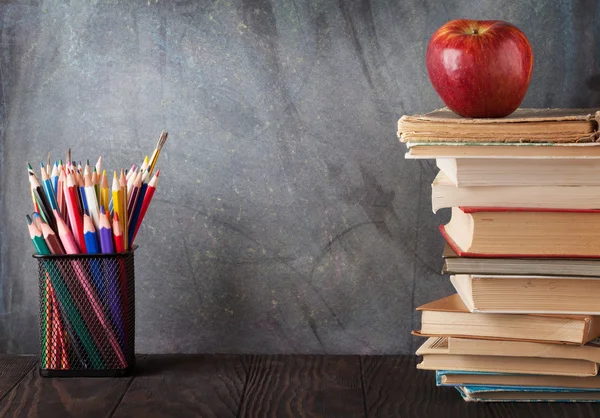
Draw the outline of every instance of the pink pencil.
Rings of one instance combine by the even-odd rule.
[[[121,348],[107,320],[99,300],[91,284],[85,274],[85,270],[76,259],[72,261],[73,269],[81,285],[85,292],[88,301],[105,331],[110,343],[122,366],[127,368],[127,363]],[[57,212],[57,228],[64,248],[67,254],[79,254],[79,250],[75,242],[73,235]]]

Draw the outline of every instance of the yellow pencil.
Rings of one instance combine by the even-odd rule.
[[[127,226],[128,222],[127,211],[127,202],[128,198],[127,187],[127,182],[123,168],[120,174],[119,182],[120,192],[119,200],[120,206],[119,218],[121,221],[123,226],[124,250],[128,250],[128,241]]]
[[[110,198],[109,188],[108,181],[106,173],[106,170],[103,170],[101,179],[100,184],[100,205],[103,206],[108,212],[108,209]]]
[[[112,194],[113,208],[113,212],[117,214],[119,219],[123,218],[122,217],[122,211],[121,196],[120,198],[121,193],[116,171],[114,171],[112,186]]]
[[[155,149],[149,160],[149,164],[148,164],[150,176],[152,174],[159,156],[162,148],[167,139],[168,135],[167,131],[162,130],[161,134]]]

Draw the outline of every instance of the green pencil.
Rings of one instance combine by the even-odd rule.
[[[48,307],[49,301],[46,286],[42,286],[42,300],[41,302],[43,307],[41,310],[42,314],[41,323],[42,336],[41,340],[41,364],[43,368],[46,368],[48,364],[49,342],[50,335],[48,335],[49,328],[48,319]],[[32,241],[36,251],[39,254],[50,254],[49,248],[44,240],[42,235],[38,228],[34,225],[30,216],[26,215],[29,230]]]
[[[104,369],[104,364],[97,347],[93,344],[91,336],[81,317],[71,296],[63,280],[56,264],[49,261],[44,261],[44,265],[46,270],[49,274],[57,295],[60,306],[65,309],[67,316],[63,319],[68,331],[72,322],[74,327],[74,331],[83,345],[88,357],[92,364],[93,368]],[[46,243],[43,238],[42,234],[32,221],[28,214],[27,219],[31,238],[36,251],[40,255],[50,255],[51,253]],[[72,338],[71,345],[78,359],[84,367],[88,363],[85,359],[85,356],[80,351],[76,340]],[[46,356],[44,343],[47,347],[48,341],[43,336],[42,345],[42,366],[46,368]],[[48,317],[42,315],[43,326]],[[47,295],[43,295],[44,302],[47,299]],[[43,334],[45,334],[45,328]]]

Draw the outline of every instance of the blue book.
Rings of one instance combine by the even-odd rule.
[[[524,387],[488,386],[456,386],[456,388],[465,401],[474,402],[600,402],[600,390],[585,390],[564,388]]]

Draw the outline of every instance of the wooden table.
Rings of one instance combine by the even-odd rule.
[[[600,404],[522,404],[506,403],[486,404],[465,403],[453,388],[436,388],[433,373],[415,370],[416,356],[245,356],[221,355],[142,355],[138,357],[138,372],[135,378],[92,378],[46,379],[38,376],[36,357],[0,355],[0,417],[62,417],[66,416],[99,417],[258,417],[414,417],[422,418],[471,417],[587,417],[600,416]]]

